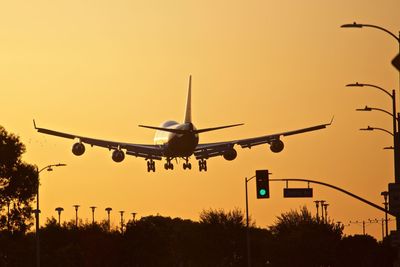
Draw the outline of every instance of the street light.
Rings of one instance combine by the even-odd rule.
[[[350,24],[344,24],[340,26],[343,28],[359,28],[368,27],[377,29],[385,32],[390,35],[394,38],[395,38],[399,45],[400,47],[400,32],[398,38],[395,34],[388,30],[382,27],[377,25],[367,24],[361,24],[354,22]]]
[[[95,210],[97,207],[93,206],[90,207],[90,208],[92,211],[92,224],[96,223],[95,222],[94,216]]]
[[[394,134],[389,131],[383,128],[378,127],[374,127],[368,126],[365,128],[361,128],[358,130],[363,131],[370,131],[377,130],[385,132],[392,136],[394,136],[392,135]]]
[[[391,133],[385,129],[374,127],[370,127],[359,130],[381,130],[390,134],[393,136],[393,144],[394,152],[393,156],[394,162],[394,174],[396,183],[400,183],[400,170],[399,166],[400,162],[400,153],[399,134],[398,132],[399,118],[396,113],[396,96],[394,88],[391,93],[387,90],[379,86],[371,84],[364,83],[360,83],[356,82],[357,83],[347,84],[346,87],[370,87],[379,90],[389,96],[392,100],[392,113],[389,112],[383,109],[377,108],[372,108],[367,106],[363,109],[357,109],[357,111],[370,111],[375,110],[383,112],[391,116],[392,118],[393,129]]]
[[[385,236],[388,236],[388,195],[389,195],[388,191],[385,191],[381,192],[381,194],[384,198],[384,204],[383,202],[385,209]]]
[[[108,220],[108,231],[110,231],[110,213],[112,210],[112,208],[110,207],[105,208],[106,212],[107,210]]]
[[[121,215],[121,234],[123,234],[123,228],[124,224],[123,215],[125,211],[119,211]]]
[[[58,220],[60,226],[60,221],[61,213],[64,209],[62,207],[59,207],[55,208],[55,211],[59,212],[58,213]]]
[[[76,216],[75,225],[77,229],[78,226],[78,210],[80,206],[81,205],[77,205],[77,204],[72,206],[75,208]]]
[[[36,267],[40,267],[40,242],[39,231],[40,225],[39,227],[40,222],[39,217],[40,212],[39,203],[39,190],[40,182],[39,175],[43,170],[52,171],[52,167],[57,167],[66,166],[66,164],[60,163],[56,164],[51,164],[46,166],[39,170],[40,169],[36,166],[37,175],[38,179],[37,190],[36,202],[37,206],[36,210],[34,210],[36,218]]]

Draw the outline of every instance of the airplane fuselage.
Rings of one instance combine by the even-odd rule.
[[[154,143],[157,145],[164,146],[164,156],[171,158],[180,157],[188,157],[192,155],[195,149],[199,142],[199,138],[198,134],[190,131],[197,130],[192,123],[186,123],[180,124],[174,121],[165,121],[160,127],[173,129],[185,130],[189,132],[183,134],[170,132],[159,130],[156,131],[154,139]]]

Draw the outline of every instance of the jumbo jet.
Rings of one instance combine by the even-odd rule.
[[[201,129],[196,129],[192,121],[191,110],[191,77],[190,75],[184,122],[180,123],[170,120],[163,123],[158,127],[141,125],[138,126],[155,130],[154,144],[137,144],[91,138],[37,127],[35,121],[33,121],[35,129],[40,133],[76,140],[72,147],[72,153],[77,156],[83,155],[85,151],[85,144],[107,148],[112,152],[112,160],[116,162],[122,162],[125,158],[125,154],[143,158],[147,161],[147,172],[155,171],[155,160],[161,160],[165,158],[164,168],[167,170],[173,170],[174,166],[172,162],[175,159],[184,159],[183,169],[191,169],[190,157],[193,155],[198,162],[199,171],[207,171],[207,160],[212,157],[223,156],[225,160],[232,161],[238,156],[234,146],[239,146],[242,148],[249,148],[263,144],[269,144],[271,152],[278,153],[284,149],[284,143],[280,138],[283,136],[288,136],[317,130],[325,128],[331,124],[332,122],[295,130],[274,134],[242,139],[212,143],[199,144],[199,134],[206,132],[243,125],[244,124],[237,124]]]

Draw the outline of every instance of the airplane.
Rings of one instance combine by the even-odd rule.
[[[244,124],[235,124],[210,128],[196,129],[192,121],[191,92],[192,79],[189,75],[189,82],[184,122],[180,123],[170,120],[164,122],[158,127],[153,126],[139,125],[141,127],[156,130],[154,140],[154,144],[137,144],[112,141],[98,139],[41,128],[37,127],[34,119],[34,128],[40,133],[76,140],[72,147],[72,153],[77,156],[83,155],[85,151],[85,144],[107,148],[112,152],[112,160],[116,162],[122,162],[125,158],[125,154],[143,158],[147,161],[147,172],[155,172],[155,160],[167,159],[163,167],[167,170],[173,170],[174,166],[171,160],[181,158],[185,161],[182,166],[184,170],[193,168],[189,160],[192,155],[198,161],[199,171],[207,171],[207,160],[212,157],[223,156],[225,160],[232,161],[237,157],[237,152],[234,147],[238,145],[242,148],[249,148],[263,144],[269,144],[271,152],[278,153],[284,149],[284,144],[280,137],[287,136],[323,129],[332,124],[333,118],[330,123],[322,124],[305,128],[275,134],[236,140],[213,143],[209,143],[199,144],[199,134],[206,132],[239,126]]]

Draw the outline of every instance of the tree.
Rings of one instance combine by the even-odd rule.
[[[336,249],[341,239],[342,235],[343,227],[333,222],[323,222],[312,216],[305,206],[298,211],[291,211],[278,216],[275,224],[270,227],[274,241],[274,252],[271,260],[272,266],[332,266],[334,262]]]
[[[38,178],[36,166],[23,162],[21,158],[26,149],[24,144],[20,141],[18,136],[7,132],[1,125],[0,127],[0,231],[19,232],[24,233],[33,225],[32,218],[32,211],[31,202],[35,199],[38,182]]]

